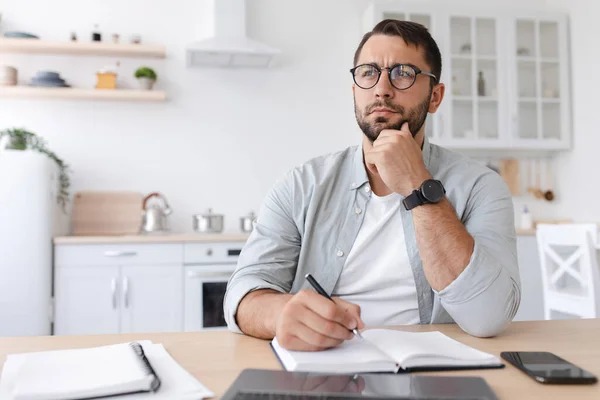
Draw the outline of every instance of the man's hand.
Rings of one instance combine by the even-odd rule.
[[[345,340],[350,340],[354,336],[351,330],[355,328],[364,328],[364,324],[360,318],[360,307],[337,298],[332,301],[311,290],[303,290],[293,296],[284,307],[277,321],[276,328],[276,336],[281,346],[289,350],[308,351],[318,351],[337,346]]]
[[[409,130],[408,123],[404,123],[400,131],[387,129],[381,131],[378,137],[372,144],[366,140],[364,149],[365,163],[371,173],[378,174],[389,189],[403,196],[409,195],[413,190],[418,189],[425,180],[432,178],[424,164],[422,152]]]

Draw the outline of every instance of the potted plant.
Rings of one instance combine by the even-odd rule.
[[[66,214],[66,208],[69,198],[69,191],[70,183],[69,172],[70,170],[68,165],[53,152],[48,149],[45,140],[33,133],[23,129],[18,129],[7,129],[0,132],[0,144],[6,139],[7,143],[4,149],[23,151],[29,149],[46,155],[58,165],[59,169],[59,182],[60,186],[57,195],[57,202],[61,207]]]
[[[148,67],[141,67],[136,70],[135,74],[135,78],[137,78],[140,85],[140,89],[145,90],[151,90],[154,84],[157,79],[157,75],[155,71]]]

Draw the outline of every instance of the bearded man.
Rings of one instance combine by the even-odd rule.
[[[253,230],[240,255],[236,270],[229,281],[224,301],[225,318],[230,330],[265,339],[277,338],[280,345],[290,350],[317,351],[333,347],[360,334],[357,330],[372,326],[443,323],[456,323],[466,332],[474,336],[487,337],[499,334],[515,316],[520,302],[521,291],[517,259],[513,204],[508,188],[498,174],[471,159],[430,143],[424,133],[427,113],[436,113],[444,97],[445,87],[440,81],[442,64],[439,47],[424,26],[407,21],[383,20],[364,36],[355,53],[352,73],[355,116],[363,133],[361,145],[313,159],[290,171],[272,187],[261,208]],[[315,291],[305,277],[310,273],[330,298]]]

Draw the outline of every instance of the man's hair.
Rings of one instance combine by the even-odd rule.
[[[391,19],[385,19],[377,24],[372,31],[366,33],[363,37],[354,55],[354,66],[356,66],[361,52],[364,45],[370,37],[376,34],[380,34],[390,36],[397,36],[403,39],[407,45],[412,45],[418,48],[422,48],[424,52],[425,60],[431,68],[431,72],[436,76],[436,80],[431,79],[432,86],[440,81],[442,65],[441,55],[437,44],[425,26],[418,23]]]

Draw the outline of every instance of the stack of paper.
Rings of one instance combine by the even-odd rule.
[[[64,350],[9,355],[4,365],[0,379],[0,399],[21,400],[63,400],[90,397],[105,396],[109,394],[128,393],[111,397],[116,400],[129,399],[133,400],[150,398],[158,400],[165,399],[199,399],[211,397],[215,395],[180,366],[168,353],[161,344],[154,344],[149,341],[140,341],[146,357],[156,375],[160,380],[160,386],[156,392],[130,393],[149,386],[150,378],[147,371],[140,365],[128,343],[86,349]]]

